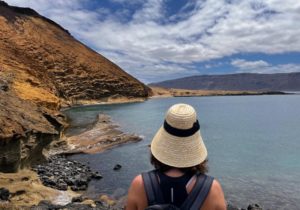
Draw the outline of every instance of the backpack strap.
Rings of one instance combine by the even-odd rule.
[[[210,190],[214,178],[203,174],[197,174],[197,179],[195,185],[192,190],[189,194],[187,198],[184,202],[181,207],[181,209],[186,210],[199,210],[203,204]]]
[[[164,202],[164,201],[163,197],[155,170],[150,171],[145,173],[142,173],[143,183],[144,181],[144,186],[146,193],[148,202],[148,206],[158,204],[163,204]]]

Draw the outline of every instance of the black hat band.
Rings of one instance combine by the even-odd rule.
[[[170,134],[174,136],[181,137],[188,137],[193,135],[198,131],[200,130],[200,125],[198,121],[198,120],[194,123],[192,128],[186,129],[180,129],[172,127],[170,124],[169,125],[165,119],[164,124],[164,129]]]

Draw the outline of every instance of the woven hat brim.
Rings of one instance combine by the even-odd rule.
[[[174,136],[166,132],[162,125],[154,137],[151,144],[151,152],[156,159],[165,164],[173,167],[182,168],[190,167],[195,166],[203,162],[207,157],[207,151],[199,130],[194,135],[187,137],[180,137]]]

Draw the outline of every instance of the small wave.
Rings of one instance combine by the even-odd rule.
[[[53,204],[60,205],[66,205],[70,203],[71,203],[72,199],[72,195],[71,197],[68,192],[64,191],[60,191],[58,196],[53,200]]]

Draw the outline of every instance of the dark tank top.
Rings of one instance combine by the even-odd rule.
[[[186,186],[189,181],[193,175],[192,173],[186,173],[183,175],[179,177],[172,177],[168,176],[161,172],[157,172],[160,182],[160,186],[163,196],[165,202],[168,203],[172,204],[178,207],[180,207],[187,197],[188,196],[188,192],[186,190]]]

